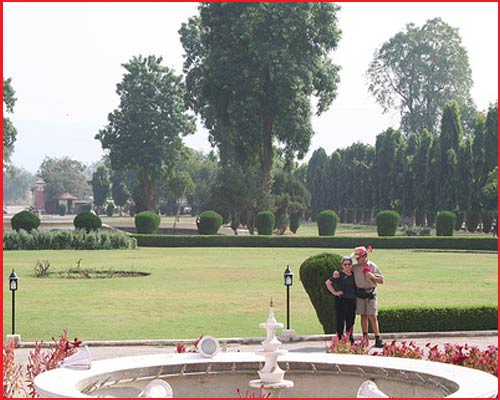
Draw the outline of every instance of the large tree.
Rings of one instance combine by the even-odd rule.
[[[192,134],[195,130],[194,118],[186,114],[184,99],[185,90],[180,77],[167,67],[161,65],[162,58],[153,56],[144,57],[140,56],[133,58],[123,66],[126,70],[122,82],[117,85],[117,93],[120,98],[120,104],[108,117],[108,125],[96,135],[96,139],[100,140],[103,148],[108,150],[113,170],[126,170],[133,169],[137,171],[139,186],[136,191],[136,211],[155,209],[154,191],[158,180],[171,172],[181,146],[180,135]]]
[[[17,133],[16,129],[9,118],[4,116],[3,121],[3,150],[4,170],[7,168],[10,162],[10,158],[14,149],[14,144],[16,139]],[[15,96],[15,92],[11,84],[11,78],[3,79],[3,100],[5,108],[5,113],[13,113],[15,104],[17,100]]]
[[[401,130],[407,134],[425,129],[436,132],[445,102],[456,100],[461,109],[470,109],[473,105],[470,94],[472,83],[471,70],[466,49],[462,45],[458,30],[450,26],[438,17],[427,21],[421,28],[409,23],[406,30],[398,33],[377,49],[367,72],[369,90],[386,113],[392,109],[398,109],[401,116]]]
[[[317,115],[326,110],[336,96],[339,77],[339,67],[333,64],[328,55],[336,48],[340,35],[336,15],[339,7],[331,3],[271,3],[267,2],[239,3],[224,2],[220,3],[201,3],[199,7],[200,15],[189,20],[180,30],[181,40],[185,50],[184,70],[187,74],[188,101],[192,109],[200,115],[209,131],[211,143],[215,146],[232,148],[236,154],[232,157],[244,167],[260,161],[259,191],[266,193],[270,191],[273,148],[273,141],[283,144],[288,154],[303,157],[308,150],[313,132],[311,124],[311,95],[317,98]]]
[[[3,177],[3,201],[4,205],[25,205],[30,204],[30,190],[33,186],[35,179],[34,175],[30,172],[21,167],[12,166],[8,174],[4,170]]]

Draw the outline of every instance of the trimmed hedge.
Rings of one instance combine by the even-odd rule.
[[[308,258],[301,264],[299,272],[301,281],[304,288],[309,297],[317,315],[319,321],[323,327],[324,333],[328,334],[336,332],[335,298],[328,290],[324,282],[333,275],[333,271],[342,269],[341,264],[341,256],[333,253],[322,253]]]
[[[473,306],[469,307],[408,307],[384,308],[379,310],[378,320],[382,330],[386,332],[427,332],[450,331],[489,330],[494,330],[498,329],[498,308],[495,306]]]
[[[37,216],[31,212],[27,211],[22,211],[15,214],[11,219],[11,228],[17,231],[22,230],[29,232],[33,229],[37,229],[41,222]]]
[[[102,226],[102,222],[100,218],[96,215],[91,212],[84,211],[80,213],[74,218],[73,223],[75,229],[83,229],[87,232],[99,230]]]
[[[156,233],[161,221],[160,216],[152,211],[143,211],[135,215],[134,221],[137,233],[146,234],[152,234]]]
[[[383,237],[388,236],[395,236],[398,225],[400,220],[400,216],[397,212],[390,210],[385,210],[380,212],[376,215],[376,219],[377,231],[378,235]]]
[[[223,222],[223,217],[216,212],[211,210],[207,210],[200,213],[196,221],[197,226],[198,230],[198,234],[203,235],[216,235],[219,229]]]
[[[137,247],[137,240],[130,235],[122,233],[115,233],[96,231],[88,233],[84,229],[75,231],[67,230],[42,231],[34,230],[30,233],[23,230],[17,231],[5,231],[3,237],[3,250],[42,250],[46,249],[53,250],[80,249],[98,250],[117,249],[132,249]]]
[[[255,226],[259,235],[272,235],[275,224],[275,216],[273,212],[269,211],[261,211],[256,215],[255,222]]]
[[[318,228],[318,232],[319,236],[334,236],[336,229],[338,220],[337,215],[334,211],[330,210],[323,210],[317,215],[316,220]]]
[[[457,217],[455,213],[448,211],[442,211],[437,214],[436,219],[436,236],[453,236],[454,229],[456,224]]]
[[[395,249],[438,249],[461,250],[480,250],[497,251],[497,239],[493,237],[440,237],[430,236],[408,237],[403,236],[399,237],[308,237],[286,236],[263,236],[251,235],[247,236],[235,235],[202,236],[194,235],[142,235],[136,234],[131,236],[136,238],[139,246],[150,247],[296,247],[327,248],[353,248],[362,243],[378,248]]]

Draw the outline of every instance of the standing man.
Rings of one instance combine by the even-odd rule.
[[[356,303],[356,311],[361,317],[361,326],[363,334],[362,340],[368,343],[368,321],[369,321],[375,336],[375,347],[379,348],[383,347],[383,343],[380,337],[380,331],[377,316],[378,312],[377,303],[377,295],[376,290],[377,284],[384,284],[384,278],[376,264],[368,260],[368,251],[372,251],[371,247],[367,248],[363,246],[355,248],[351,258],[357,259],[353,267],[353,271],[355,282],[357,287],[356,294],[357,298]]]

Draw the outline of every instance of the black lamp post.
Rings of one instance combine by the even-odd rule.
[[[18,278],[14,270],[13,269],[11,273],[9,276],[9,289],[11,290],[12,294],[12,335],[16,334],[15,333],[15,292],[17,291],[18,287]]]
[[[290,269],[289,265],[287,265],[287,267],[285,271],[284,272],[284,284],[287,288],[287,330],[291,329],[290,328],[290,288],[293,284],[293,273]]]

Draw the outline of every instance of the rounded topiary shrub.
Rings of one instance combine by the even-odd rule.
[[[22,211],[17,213],[12,217],[11,222],[11,228],[17,231],[21,229],[29,232],[33,229],[37,229],[40,224],[40,219],[36,215],[31,212],[27,211]]]
[[[136,232],[140,234],[152,234],[156,233],[159,226],[161,220],[159,215],[151,211],[142,211],[135,215],[134,222],[135,222]]]
[[[85,212],[90,212],[92,209],[92,205],[90,204],[84,204],[80,206],[77,211],[78,213],[79,214]]]
[[[341,256],[333,253],[322,253],[306,259],[301,265],[299,272],[302,284],[310,299],[325,333],[330,334],[336,332],[335,300],[334,296],[329,292],[324,282],[333,275],[333,271],[342,269],[341,264]]]
[[[197,227],[198,229],[198,233],[202,235],[215,235],[218,231],[223,222],[223,216],[216,212],[211,210],[207,210],[199,214],[198,218],[196,220]]]
[[[73,223],[76,229],[83,229],[87,232],[99,230],[102,226],[102,222],[100,218],[96,215],[94,213],[85,211],[80,213],[74,218]]]
[[[453,230],[454,232],[457,217],[455,213],[448,211],[442,211],[437,213],[436,220],[436,236],[453,236]]]
[[[376,221],[377,229],[378,236],[395,236],[398,225],[400,220],[400,216],[397,212],[390,210],[385,210],[378,213],[376,217]]]
[[[330,210],[323,210],[318,214],[316,218],[318,229],[319,236],[331,236],[335,235],[336,228],[337,224],[337,219],[338,221],[337,215],[334,211]]]
[[[259,235],[272,235],[275,222],[275,214],[270,211],[261,211],[256,215],[255,222],[255,226]]]

